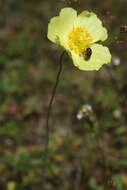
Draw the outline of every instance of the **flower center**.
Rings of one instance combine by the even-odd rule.
[[[93,40],[93,39],[89,32],[84,28],[80,27],[77,27],[75,28],[70,32],[68,38],[69,36],[68,44],[70,49],[74,51],[76,52],[74,53],[82,54]]]

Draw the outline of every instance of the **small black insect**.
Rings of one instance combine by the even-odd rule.
[[[85,52],[84,58],[86,61],[89,60],[92,54],[92,49],[91,48],[87,48]]]
[[[127,25],[122,25],[120,28],[120,32],[125,33],[127,32]]]

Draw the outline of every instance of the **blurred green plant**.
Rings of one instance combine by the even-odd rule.
[[[100,0],[93,1],[89,0],[84,1],[80,0],[76,2],[72,1],[53,1],[49,0],[45,1],[22,1],[9,0],[5,1],[0,1],[1,14],[0,15],[0,113],[0,190],[55,190],[53,189],[68,190],[72,189],[79,190],[127,190],[127,177],[126,173],[127,167],[127,100],[127,84],[126,75],[127,71],[126,62],[126,43],[127,37],[126,32],[120,32],[120,26],[126,25],[126,19],[127,15],[126,8],[126,1],[108,0],[104,2]],[[104,23],[110,34],[110,38],[107,44],[111,49],[113,56],[112,62],[97,73],[83,72],[75,69],[66,56],[60,84],[53,108],[53,114],[51,120],[51,141],[49,144],[49,155],[51,159],[45,167],[43,160],[44,155],[45,129],[44,131],[46,111],[49,99],[51,95],[51,89],[54,83],[58,60],[60,52],[56,46],[48,42],[46,36],[47,25],[49,18],[58,13],[60,9],[70,5],[82,12],[86,8],[93,11],[98,15],[104,19]]]

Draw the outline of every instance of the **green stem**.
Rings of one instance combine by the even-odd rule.
[[[47,114],[46,121],[46,153],[48,151],[49,141],[49,131],[50,133],[49,121],[51,113],[53,101],[55,96],[57,87],[59,82],[60,76],[62,69],[63,63],[62,65],[63,61],[63,57],[66,51],[63,51],[63,52],[60,57],[59,64],[59,68],[56,79],[55,85],[54,85],[51,98],[49,102]]]

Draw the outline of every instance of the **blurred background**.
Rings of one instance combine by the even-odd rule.
[[[127,190],[127,77],[127,17],[126,0],[45,0],[0,0],[0,190],[101,190]],[[45,123],[48,105],[57,73],[60,55],[63,50],[59,47],[52,43],[47,38],[47,26],[50,18],[59,14],[60,8],[71,6],[79,12],[86,10],[94,11],[101,19],[109,32],[109,39],[103,44],[108,46],[112,54],[112,61],[109,65],[104,65],[101,70],[90,72],[81,71],[74,67],[70,58],[66,54],[63,60],[64,64],[56,97],[54,101],[50,123],[50,134],[49,157],[48,162],[44,162],[44,147],[46,139],[46,134]]]

